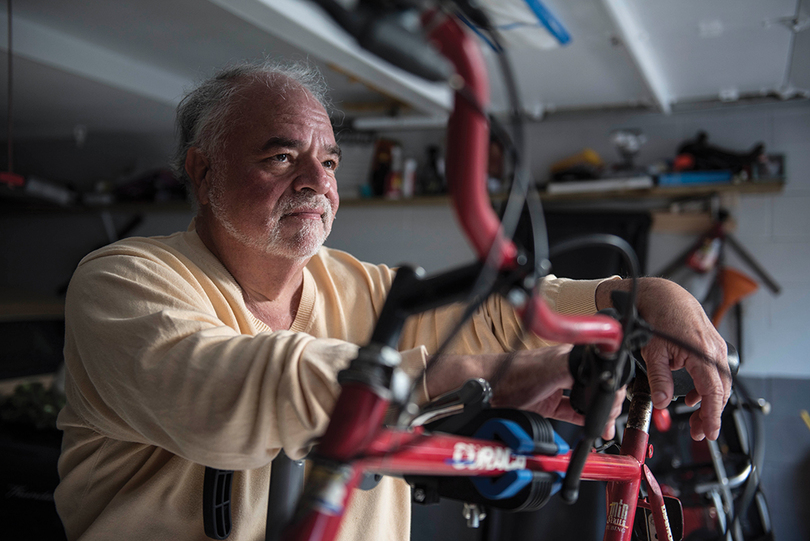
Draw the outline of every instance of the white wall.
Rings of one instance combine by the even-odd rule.
[[[810,220],[810,103],[763,107],[733,107],[712,111],[681,113],[665,116],[654,114],[593,114],[578,116],[557,116],[529,127],[529,136],[536,146],[531,156],[536,178],[544,178],[550,163],[587,147],[595,148],[606,160],[618,159],[607,138],[611,129],[622,127],[641,127],[650,139],[639,156],[639,164],[672,157],[678,144],[702,129],[708,131],[712,143],[732,149],[746,149],[762,140],[768,151],[787,154],[787,184],[783,194],[742,196],[730,209],[739,226],[734,236],[759,260],[782,286],[782,294],[774,297],[764,287],[744,302],[745,314],[743,375],[810,376],[810,334],[805,329],[810,317]],[[459,232],[451,209],[446,206],[354,206],[346,204],[340,210],[328,245],[351,252],[364,259],[396,265],[403,263],[417,264],[432,272],[470,262],[473,253]],[[77,262],[88,251],[107,242],[101,213],[44,212],[27,215],[14,212],[0,215],[0,286],[54,295],[65,284]],[[694,235],[652,234],[648,270],[654,272],[695,240]],[[186,228],[190,212],[163,213],[147,213],[145,222],[132,234],[158,234]],[[408,132],[400,136],[415,157],[424,155],[420,145],[442,140],[438,133]],[[114,212],[112,217],[118,228],[130,218],[132,213]],[[729,262],[747,274],[752,273],[731,254]]]
[[[339,209],[327,246],[344,250],[363,260],[395,266],[406,264],[420,267],[431,273],[473,262],[474,255],[462,234],[449,206],[441,205],[401,206],[353,206],[345,205]]]
[[[760,141],[764,143],[767,152],[786,154],[786,189],[781,195],[741,195],[729,208],[738,225],[734,236],[775,279],[782,287],[782,293],[774,297],[764,286],[743,302],[744,314],[744,362],[742,373],[748,375],[810,376],[810,337],[804,328],[810,320],[810,277],[806,270],[810,265],[810,103],[752,107],[742,106],[675,114],[668,116],[650,114],[626,115],[601,115],[570,120],[561,117],[531,127],[531,137],[541,145],[534,155],[536,172],[545,171],[549,163],[587,146],[594,148],[606,159],[618,158],[608,142],[608,133],[615,128],[639,127],[646,133],[649,140],[640,153],[639,163],[649,163],[661,158],[672,158],[679,142],[693,137],[701,129],[707,132],[711,143],[733,150],[747,150]],[[664,267],[678,253],[695,241],[695,236],[655,233],[651,236],[648,271],[653,272]],[[728,249],[728,264],[755,278],[755,273]],[[728,340],[735,338],[721,327]]]
[[[712,144],[735,150],[748,149],[761,140],[769,152],[786,154],[787,183],[784,193],[772,195],[747,195],[739,197],[729,208],[738,225],[735,236],[782,286],[782,293],[775,297],[764,287],[744,301],[744,375],[777,375],[810,377],[810,335],[805,328],[810,320],[810,200],[810,103],[752,107],[740,106],[673,114],[669,116],[649,113],[635,114],[620,113],[559,116],[529,127],[529,137],[537,146],[531,157],[536,179],[544,178],[550,164],[585,147],[594,148],[607,162],[619,159],[607,137],[612,129],[626,127],[642,128],[649,140],[639,155],[638,163],[645,164],[664,158],[672,158],[678,145],[701,130],[707,131]],[[472,256],[466,243],[458,234],[451,210],[446,207],[345,207],[340,210],[329,244],[372,261],[396,264],[406,261],[422,265],[428,270],[437,270],[468,261]],[[695,241],[695,235],[653,233],[651,239],[647,272],[653,272],[665,266],[673,257]],[[728,263],[749,275],[754,274],[730,252]],[[733,342],[736,338],[724,327],[720,327],[727,338]],[[403,133],[403,141],[423,139]]]

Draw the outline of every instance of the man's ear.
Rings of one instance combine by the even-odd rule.
[[[203,205],[208,203],[210,163],[208,159],[200,149],[196,147],[190,147],[186,154],[185,167],[186,172],[190,178],[194,187],[194,193],[199,204]]]

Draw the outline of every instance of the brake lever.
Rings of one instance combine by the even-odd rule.
[[[631,381],[635,374],[636,361],[632,353],[647,343],[651,337],[648,326],[640,319],[634,306],[629,303],[629,296],[626,292],[614,291],[611,296],[614,305],[626,315],[622,319],[618,310],[611,308],[599,312],[624,322],[625,335],[622,342],[622,347],[614,354],[602,354],[594,345],[575,346],[569,355],[569,369],[575,381],[569,398],[571,405],[577,412],[585,415],[584,434],[572,453],[566,473],[561,493],[563,500],[571,504],[577,501],[581,474],[588,456],[596,440],[603,432],[610,415],[616,392]]]
[[[572,406],[576,411],[585,415],[583,436],[572,452],[560,495],[566,503],[573,504],[578,500],[580,478],[586,461],[593,445],[603,432],[609,418],[616,392],[633,378],[635,364],[629,350],[623,347],[613,357],[602,356],[593,346],[576,346],[569,355],[569,366],[576,381],[569,398]]]
[[[414,427],[423,425],[443,417],[448,416],[473,407],[483,408],[487,407],[492,397],[492,389],[489,383],[481,378],[467,380],[462,387],[438,397],[422,407],[417,415],[410,421],[409,426]]]
[[[635,373],[635,359],[631,352],[646,343],[646,335],[641,328],[635,328],[640,321],[637,316],[633,315],[634,320],[623,346],[615,355],[604,355],[593,345],[576,345],[569,355],[569,370],[575,380],[569,399],[574,410],[586,416],[608,419],[604,412],[595,412],[595,401],[599,394],[607,393],[613,396],[617,390],[631,381]],[[621,321],[617,309],[610,308],[598,312]],[[604,427],[602,426],[596,436],[600,434]]]

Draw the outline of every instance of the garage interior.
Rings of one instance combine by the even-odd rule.
[[[63,539],[52,502],[60,435],[52,427],[51,387],[58,386],[64,327],[63,296],[76,264],[89,252],[123,237],[160,235],[186,229],[193,213],[183,187],[167,169],[175,140],[174,113],[183,92],[224,66],[247,60],[286,59],[317,65],[330,88],[332,123],[344,156],[338,174],[341,208],[327,245],[373,263],[415,264],[432,273],[473,261],[473,252],[459,229],[440,176],[447,120],[453,97],[449,84],[423,80],[367,52],[317,4],[307,0],[5,0],[0,18],[0,100],[1,146],[0,223],[0,331],[5,346],[0,357],[0,390],[3,418],[0,516],[13,532],[32,539]],[[810,526],[801,512],[810,505],[810,286],[810,59],[810,2],[806,0],[543,0],[542,4],[563,25],[568,41],[547,30],[521,0],[479,2],[506,12],[503,32],[525,119],[528,167],[545,211],[552,242],[583,233],[606,232],[626,238],[640,254],[644,274],[669,276],[694,293],[711,312],[719,305],[717,285],[722,268],[740,274],[741,296],[719,323],[719,331],[741,351],[740,379],[760,410],[742,415],[763,454],[756,474],[761,491],[744,539],[807,540]],[[598,486],[574,508],[553,501],[545,509],[521,517],[496,512],[477,529],[468,529],[459,503],[415,507],[411,539],[601,539],[605,514]],[[758,149],[759,162],[713,168],[715,175],[696,180],[704,170],[676,169],[683,148],[697,144],[739,157]],[[596,278],[626,271],[607,253],[551,261],[556,274],[576,278]],[[491,75],[491,115],[505,119],[511,109],[494,46],[482,38],[479,43]],[[708,461],[709,451],[661,436],[660,455],[673,461]],[[393,188],[380,174],[380,148],[397,148],[401,178]],[[503,205],[509,171],[491,171],[492,205]],[[718,498],[696,497],[701,523],[716,524]],[[691,264],[701,248],[720,250],[720,261],[702,268]],[[25,416],[24,437],[12,426]],[[636,188],[627,179],[649,182]],[[350,9],[357,1],[341,0]]]

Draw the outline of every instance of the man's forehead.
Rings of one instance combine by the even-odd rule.
[[[260,102],[273,109],[288,114],[305,109],[320,113],[328,118],[328,114],[322,104],[312,93],[299,83],[291,82],[284,84],[268,84],[260,82],[255,82],[243,91],[247,102]]]
[[[335,144],[335,137],[331,122],[327,114],[310,114],[305,110],[296,110],[291,112],[281,111],[271,111],[264,126],[271,137],[284,137],[298,139],[303,137],[308,138],[314,135],[326,144]]]
[[[269,117],[276,122],[287,124],[294,124],[326,126],[327,124],[331,130],[331,120],[322,107],[320,108],[312,108],[305,106],[298,107],[292,106],[293,107],[271,108],[266,109]]]
[[[266,135],[261,137],[275,137],[298,138],[307,136],[306,132],[316,132],[320,138],[326,139],[325,144],[334,144],[335,139],[330,118],[322,104],[308,91],[302,87],[279,90],[263,85],[252,85],[245,93],[237,112],[238,124],[244,126],[253,125]]]

